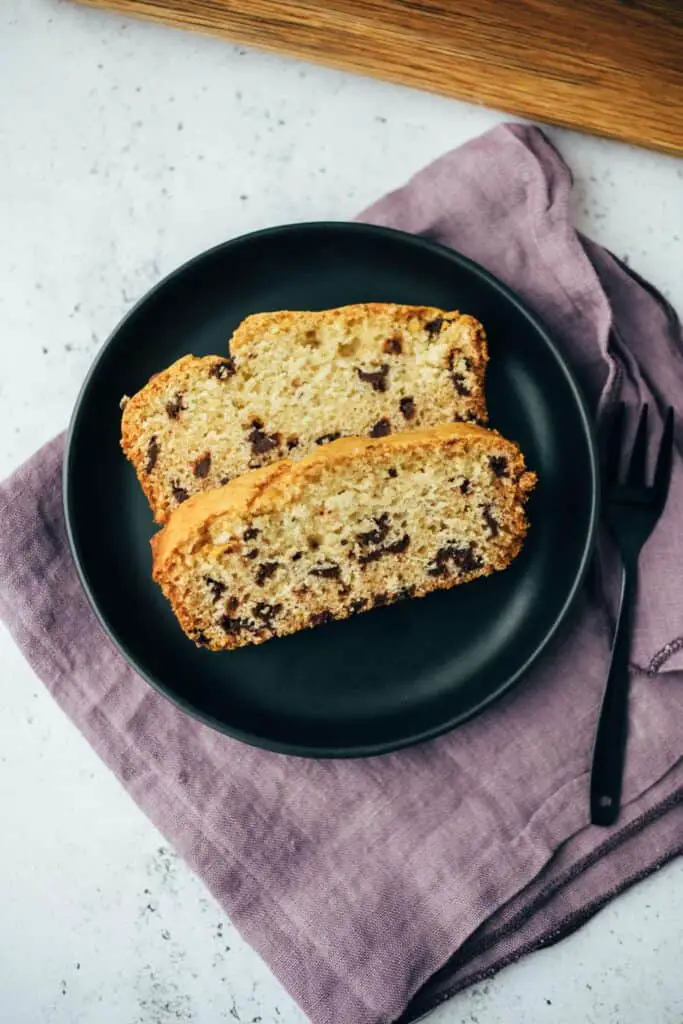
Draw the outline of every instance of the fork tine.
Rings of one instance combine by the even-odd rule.
[[[623,435],[626,409],[625,403],[619,402],[608,420],[604,432],[604,440],[603,455],[605,478],[609,484],[618,482],[620,467]]]
[[[667,496],[671,472],[674,432],[674,409],[669,406],[656,463],[653,488],[656,500],[660,508],[663,508]]]
[[[645,484],[646,471],[648,406],[646,403],[642,409],[634,442],[628,471],[627,482],[630,486],[637,486]]]

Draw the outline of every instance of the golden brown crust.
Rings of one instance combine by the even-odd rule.
[[[463,325],[479,331],[482,325],[475,318],[456,310],[446,310],[436,307],[411,305],[394,303],[359,303],[320,311],[298,310],[283,310],[253,314],[245,318],[233,334],[230,343],[230,350],[233,355],[246,348],[271,328],[275,327],[284,331],[289,330],[299,322],[302,317],[312,317],[319,326],[329,324],[340,324],[345,328],[353,327],[367,318],[390,310],[397,320],[410,320],[423,321],[440,317],[456,320]],[[485,333],[482,339],[486,343]]]

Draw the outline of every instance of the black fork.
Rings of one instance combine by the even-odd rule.
[[[647,484],[648,406],[643,406],[625,477],[620,473],[626,451],[624,441],[626,409],[622,402],[614,413],[605,450],[605,519],[619,549],[622,565],[622,585],[610,666],[596,735],[591,778],[591,822],[607,827],[615,822],[619,814],[628,724],[629,657],[637,588],[637,566],[640,552],[653,530],[665,506],[670,481],[674,431],[674,410],[669,408],[660,445],[652,484]]]

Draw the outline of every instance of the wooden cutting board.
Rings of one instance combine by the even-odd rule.
[[[85,3],[222,36],[232,40],[484,104],[530,118],[604,135],[683,156],[683,0],[80,0]]]

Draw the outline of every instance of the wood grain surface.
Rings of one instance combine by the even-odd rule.
[[[426,0],[154,0],[80,0],[88,4],[217,35],[262,48],[484,104],[530,118],[604,135],[683,156],[683,0]]]

